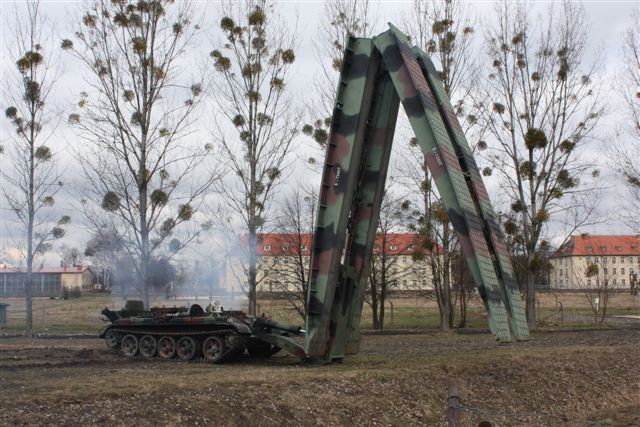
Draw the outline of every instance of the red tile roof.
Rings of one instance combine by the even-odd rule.
[[[75,273],[82,273],[90,268],[86,266],[80,265],[78,266],[54,267],[50,267],[34,268],[32,273],[68,273],[66,274]],[[22,268],[8,267],[10,266],[2,265],[0,267],[0,273],[22,273],[26,272],[26,267]]]
[[[568,242],[562,247],[558,251],[554,256],[600,256],[604,255],[609,256],[627,256],[631,255],[636,256],[640,255],[640,236],[636,235],[591,235],[586,234],[571,236]]]
[[[258,239],[257,256],[273,256],[288,255],[290,256],[298,254],[297,250],[300,250],[304,256],[310,256],[311,234],[305,233],[300,235],[293,233],[267,233],[263,234],[258,234]]]
[[[299,237],[293,233],[266,233],[258,235],[258,245],[257,252],[258,256],[281,256],[286,255],[291,256],[297,254],[296,249],[300,244],[304,256],[309,256],[312,243],[312,238],[311,234],[303,234]],[[416,251],[420,246],[419,236],[415,234],[403,233],[389,233],[386,237],[386,253],[390,255],[410,255]],[[382,245],[382,237],[378,236],[375,243],[374,253],[379,253]],[[424,249],[425,253],[429,251]]]

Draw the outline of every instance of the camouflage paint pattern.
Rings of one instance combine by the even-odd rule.
[[[492,331],[500,341],[508,342],[511,338],[507,316],[501,290],[479,216],[456,152],[441,116],[437,102],[423,74],[416,57],[405,36],[393,28],[375,38],[376,47],[382,52],[383,60],[387,66],[400,97],[426,161],[445,206],[450,220],[457,234],[462,250],[476,284],[480,287],[489,313],[489,323]]]
[[[414,47],[413,51],[417,58],[424,76],[428,82],[436,102],[439,107],[441,117],[447,128],[464,172],[477,211],[482,224],[482,228],[494,262],[505,304],[508,312],[512,331],[517,340],[528,340],[529,334],[525,311],[523,303],[507,249],[504,236],[500,227],[478,167],[472,152],[437,71],[430,58],[419,49]],[[391,26],[394,31],[399,31]]]
[[[365,296],[370,265],[375,241],[380,210],[399,106],[399,99],[386,69],[380,66],[371,109],[367,122],[368,128],[363,141],[364,149],[358,183],[350,216],[349,232],[345,248],[345,273],[337,287],[346,298],[341,295],[334,318],[336,322],[336,340],[332,349],[332,359],[341,354],[354,354],[358,352],[360,341],[359,325]],[[347,334],[346,347],[342,345],[342,337]]]
[[[322,362],[338,359],[358,351],[360,339],[359,326],[369,265],[371,259],[399,102],[403,105],[457,235],[465,257],[488,310],[490,328],[499,341],[511,341],[510,324],[516,339],[527,339],[528,333],[522,302],[502,235],[477,166],[440,80],[428,56],[416,49],[411,48],[406,36],[392,26],[390,30],[372,39],[350,39],[346,51],[327,150],[312,254],[308,303],[306,351],[310,359]]]
[[[310,274],[307,299],[306,340],[306,351],[310,360],[328,361],[331,356],[331,349],[334,345],[336,322],[331,321],[335,311],[334,300],[339,279],[343,273],[342,260],[352,202],[358,177],[363,149],[363,145],[355,142],[362,141],[366,128],[366,122],[369,113],[379,59],[372,58],[373,42],[369,39],[358,39],[350,37],[345,52],[329,139],[327,144],[326,155],[319,196],[318,212],[310,263]],[[343,335],[341,341],[347,340]]]

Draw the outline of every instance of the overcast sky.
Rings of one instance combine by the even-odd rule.
[[[299,36],[293,75],[289,85],[293,96],[302,100],[311,95],[311,80],[317,75],[318,59],[313,46],[318,33],[324,2],[316,1],[284,1],[277,4],[292,28],[297,21]],[[602,51],[604,55],[602,72],[606,79],[610,78],[619,66],[622,33],[630,24],[631,11],[640,5],[640,1],[584,1],[584,5],[592,24],[592,30],[589,36],[590,56]],[[67,146],[80,141],[64,123],[59,126],[53,144],[58,161],[64,172],[64,181],[68,184],[58,198],[57,211],[71,215],[74,222],[67,236],[55,246],[66,245],[83,249],[89,234],[77,209],[77,199],[69,190],[82,179]],[[53,103],[64,111],[65,118],[72,109],[83,86],[83,72],[81,66],[67,54],[61,54],[61,77],[56,87]],[[604,193],[602,206],[608,222],[587,229],[590,233],[609,234],[631,232],[616,218],[616,212],[626,207],[621,203],[624,193],[622,187],[614,181],[611,174],[602,163],[603,175],[611,188]],[[218,2],[201,1],[196,3],[197,15],[202,18],[202,26],[206,33],[190,54],[195,63],[200,63],[214,47],[212,43],[220,36],[216,31],[220,16]],[[69,37],[72,33],[72,17],[76,15],[80,2],[62,1],[42,1],[42,10],[52,21],[60,39]],[[387,22],[401,23],[404,16],[411,13],[411,1],[383,1],[373,3],[378,22],[373,32],[378,33],[384,31]],[[2,60],[0,64],[3,81],[5,73],[12,72],[13,63],[7,60],[6,47],[11,40],[10,21],[17,6],[19,14],[24,10],[24,2],[0,1]],[[598,134],[601,143],[607,144],[613,139],[619,119],[616,107],[616,96],[610,93],[607,97],[607,115]],[[6,210],[6,201],[0,200],[0,247],[6,250],[11,246],[12,214]],[[481,38],[482,22],[492,21],[494,5],[491,1],[468,2],[467,7],[479,17],[480,23],[475,25]],[[197,137],[207,140],[207,114],[211,114],[211,109],[205,110],[197,126]],[[495,179],[489,179],[487,184],[494,203],[500,205],[499,186]],[[5,144],[7,132],[14,132],[3,113],[0,122],[0,140]],[[320,179],[298,171],[292,182],[299,182],[303,175],[312,181]],[[536,7],[540,14],[544,14],[550,2],[536,2]],[[595,163],[601,162],[604,157],[596,150],[591,152]],[[302,147],[311,143],[302,137],[298,145]],[[7,107],[4,93],[2,99],[2,112]],[[57,263],[58,257],[54,255],[49,257],[48,261]],[[298,154],[302,159],[307,155],[302,148]]]

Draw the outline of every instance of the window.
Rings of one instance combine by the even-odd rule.
[[[614,264],[616,263],[616,258],[614,257],[611,258],[611,263]]]
[[[607,247],[603,245],[604,246],[600,246],[600,250],[602,253],[606,253],[607,249]]]
[[[594,258],[594,262],[595,264],[599,264],[599,258]]]
[[[629,263],[633,263],[633,258],[631,257],[628,258]]]
[[[588,279],[587,282],[587,287],[589,287],[590,289],[592,282],[591,284],[591,279]]]
[[[562,277],[563,275],[563,271],[561,268],[559,271],[559,276]]]
[[[626,281],[627,280],[623,279],[621,281],[622,286],[625,286],[626,285]]]
[[[587,246],[586,248],[587,252],[593,252],[593,247],[591,246]]]
[[[415,249],[415,245],[410,245],[408,248],[408,250],[413,251]]]
[[[306,251],[307,249],[306,245],[301,245],[300,249],[303,251]]]
[[[395,251],[397,250],[397,246],[393,245],[391,245],[390,248],[390,250]]]
[[[622,252],[622,246],[619,245],[615,247],[616,251],[620,252],[621,250]]]
[[[621,268],[621,274],[624,275],[625,273],[625,268],[623,268],[625,267]]]
[[[586,257],[586,262],[589,263],[591,262],[591,258],[590,257]]]
[[[603,270],[604,275],[608,275],[608,270],[609,269],[605,268]]]
[[[623,257],[621,257],[620,261],[621,263],[625,263],[625,258]]]
[[[264,245],[264,248],[263,246],[264,251],[270,251],[271,248],[270,245]]]
[[[615,277],[613,280],[613,284],[614,286],[617,285],[617,280]]]
[[[284,251],[288,251],[289,250],[289,246],[287,245],[285,245],[280,248]]]
[[[604,257],[606,258],[603,258],[603,263],[607,264],[608,262],[608,258]]]
[[[613,268],[612,270],[612,274],[615,275],[617,274],[616,269],[617,268]]]
[[[631,245],[631,249],[632,251],[636,251],[638,250],[638,246],[636,245]]]

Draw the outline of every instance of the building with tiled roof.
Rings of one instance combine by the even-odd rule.
[[[81,265],[75,266],[67,266],[63,265],[59,267],[50,267],[34,268],[32,274],[32,296],[37,297],[53,297],[72,296],[79,295],[83,289],[88,290],[94,282],[94,276],[90,269],[86,266]],[[25,297],[24,285],[26,278],[25,269],[12,267],[5,265],[0,265],[0,298],[15,297]]]
[[[631,280],[640,268],[640,235],[595,235],[584,234],[571,236],[567,242],[549,259],[552,267],[550,274],[550,283],[552,288],[561,289],[567,289],[594,288],[605,284],[611,288],[625,289],[631,287]],[[586,276],[587,267],[592,264],[598,264],[598,274],[591,277]]]
[[[275,292],[286,290],[290,291],[303,288],[302,279],[308,280],[308,271],[311,251],[312,239],[312,234],[274,233],[258,234],[258,269],[257,273],[258,291]],[[385,237],[384,244],[381,236],[377,238],[374,247],[374,259],[377,263],[382,254],[393,260],[387,264],[390,271],[387,276],[391,279],[392,287],[399,290],[423,290],[432,288],[431,274],[425,257],[415,257],[416,252],[422,251],[426,256],[430,253],[423,248],[416,234],[402,233],[388,233]],[[236,247],[234,260],[228,260],[225,284],[230,289],[237,289],[238,283],[234,285],[234,281],[243,281],[240,251]],[[239,246],[246,247],[246,238]]]

